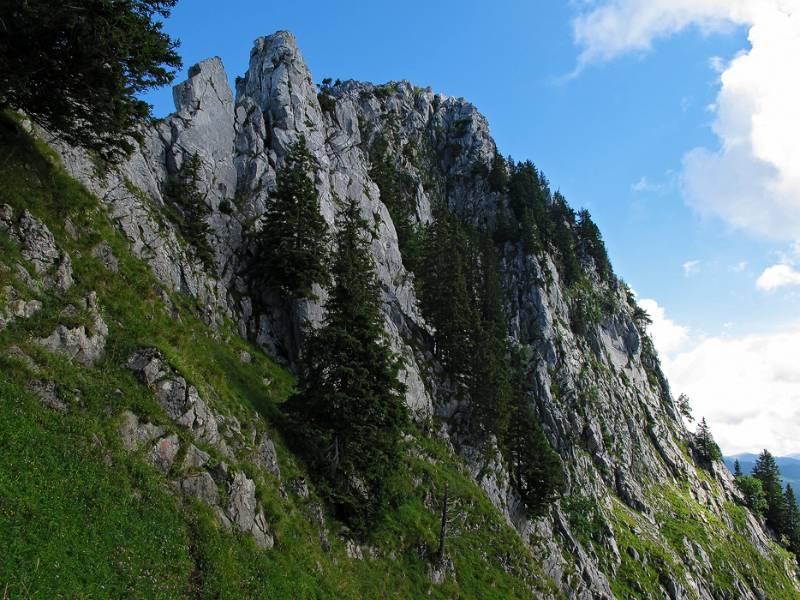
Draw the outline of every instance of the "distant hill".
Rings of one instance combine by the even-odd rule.
[[[800,491],[800,454],[794,454],[783,457],[775,457],[776,462],[780,470],[784,481],[784,486],[788,482],[793,488],[797,496]],[[739,460],[742,472],[746,474],[750,474],[759,455],[751,453],[744,453],[737,455],[724,457],[724,462],[732,473],[734,470],[734,461]]]

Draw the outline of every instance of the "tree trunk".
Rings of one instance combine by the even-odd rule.
[[[441,521],[439,539],[439,544],[437,552],[437,564],[443,564],[445,553],[445,546],[447,522],[448,502],[448,486],[446,483],[445,485],[442,504]]]

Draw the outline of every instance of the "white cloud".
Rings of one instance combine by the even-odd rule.
[[[800,272],[796,271],[793,267],[787,264],[778,264],[766,268],[759,277],[756,282],[756,287],[763,292],[770,292],[782,287],[790,285],[800,285]]]
[[[638,302],[651,316],[653,323],[649,329],[674,395],[689,394],[695,418],[706,417],[718,442],[726,453],[757,452],[764,448],[781,455],[800,451],[800,438],[797,434],[797,424],[800,420],[800,364],[796,359],[800,351],[800,327],[793,327],[781,332],[737,337],[721,336],[692,339],[690,330],[668,318],[664,309],[654,300],[643,299]]]
[[[637,302],[650,316],[652,323],[648,328],[650,334],[652,338],[657,350],[660,355],[669,355],[681,349],[689,340],[689,329],[674,322],[666,317],[664,308],[658,305],[657,301],[650,299],[642,299]]]
[[[739,262],[735,264],[730,266],[729,269],[732,272],[739,273],[743,272],[747,268],[749,263],[746,261],[739,261]]]
[[[714,337],[700,340],[690,350],[677,354],[674,358],[662,357],[662,364],[675,394],[686,393],[690,397],[694,415],[698,419],[705,416],[710,424],[715,437],[727,455],[742,452],[757,452],[764,448],[780,455],[800,450],[800,438],[797,434],[797,427],[800,420],[800,364],[796,359],[800,351],[800,328],[793,328],[785,332],[737,337]]]
[[[698,272],[700,268],[700,260],[690,260],[683,263],[682,266],[685,276],[690,276]]]
[[[582,13],[574,22],[575,39],[582,49],[579,69],[592,62],[610,60],[625,53],[649,51],[654,41],[693,26],[705,32],[718,31],[735,26],[747,26],[750,46],[727,63],[717,57],[711,59],[710,67],[719,73],[720,90],[712,111],[716,116],[712,129],[720,140],[717,149],[697,148],[687,153],[683,161],[682,183],[686,201],[701,214],[721,217],[734,227],[774,239],[800,240],[800,119],[797,112],[800,101],[800,0],[606,0]]]

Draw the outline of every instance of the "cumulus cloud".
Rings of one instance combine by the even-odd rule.
[[[705,32],[719,31],[736,26],[747,26],[750,46],[728,62],[716,57],[711,59],[711,68],[719,74],[720,89],[716,102],[709,108],[715,115],[713,130],[719,139],[718,148],[695,148],[684,155],[682,179],[685,198],[699,213],[721,217],[734,227],[773,239],[800,240],[800,120],[797,108],[800,104],[800,0],[605,0],[577,17],[574,23],[574,38],[582,49],[579,61],[579,69],[593,62],[610,60],[626,53],[649,51],[654,41],[693,26]]]
[[[778,264],[765,269],[756,281],[756,287],[760,290],[766,292],[771,292],[781,287],[793,285],[800,285],[800,272],[796,271],[791,265],[785,264]]]
[[[711,425],[716,439],[726,453],[757,452],[764,448],[781,455],[800,450],[800,439],[797,434],[797,425],[800,420],[800,366],[796,359],[800,350],[800,326],[784,332],[737,337],[713,337],[701,340],[688,350],[663,359],[663,366],[674,393],[686,393],[690,397],[695,418],[705,416]]]
[[[689,339],[689,329],[676,323],[670,319],[666,317],[665,309],[652,299],[639,299],[638,303],[649,315],[652,321],[651,325],[649,325],[649,331],[657,350],[660,355],[669,355],[685,346]]]
[[[638,302],[651,316],[653,323],[649,328],[674,394],[685,393],[690,397],[694,415],[697,419],[706,417],[718,442],[726,453],[757,452],[765,447],[780,455],[800,451],[800,439],[797,434],[797,424],[800,420],[800,364],[796,359],[800,351],[800,325],[780,332],[745,336],[721,336],[692,338],[690,330],[668,318],[664,309],[654,300],[642,300]]]

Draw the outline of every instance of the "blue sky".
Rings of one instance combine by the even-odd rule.
[[[697,146],[716,151],[722,142],[711,126],[721,115],[712,108],[721,92],[720,67],[751,47],[746,35],[755,20],[721,13],[704,14],[665,30],[658,20],[669,21],[672,0],[555,0],[550,2],[498,1],[315,2],[275,3],[230,0],[223,5],[209,0],[183,0],[164,27],[180,40],[185,67],[212,55],[221,56],[231,78],[244,73],[253,39],[283,28],[293,32],[316,81],[326,77],[380,82],[403,79],[472,101],[487,118],[501,153],[535,162],[575,207],[588,207],[603,232],[617,273],[644,298],[656,300],[666,328],[676,327],[682,344],[664,343],[665,362],[709,338],[735,339],[781,332],[796,323],[797,296],[788,285],[766,293],[756,287],[757,278],[789,252],[788,240],[733,226],[724,208],[706,211],[691,207],[684,186],[684,155]],[[605,31],[588,19],[589,40],[576,40],[575,19],[608,9],[603,27],[622,26],[631,39],[620,47],[604,42]],[[161,89],[146,95],[159,116],[172,111],[171,90]],[[631,34],[628,23],[641,22],[642,13],[652,21]],[[760,449],[761,440],[740,448],[724,440],[732,450]],[[678,385],[691,389],[694,383],[677,374]],[[697,402],[713,414],[711,400]],[[585,65],[576,76],[566,77],[580,64]],[[699,0],[698,5],[717,5],[714,0]],[[745,8],[750,0],[730,0]],[[709,395],[707,386],[698,393]]]

